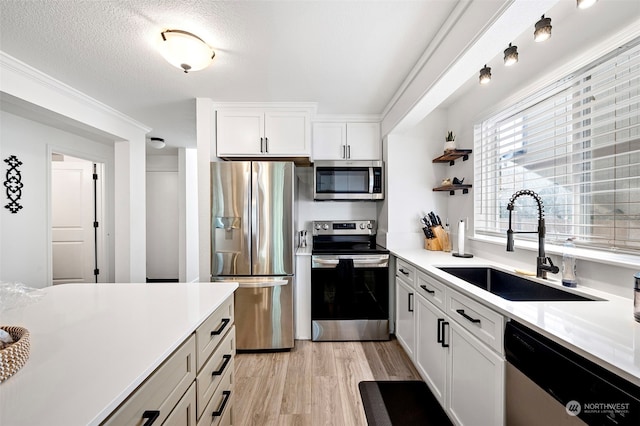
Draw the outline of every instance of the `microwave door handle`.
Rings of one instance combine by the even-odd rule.
[[[369,186],[368,190],[369,194],[373,194],[374,182],[374,169],[375,168],[371,167],[369,169]]]

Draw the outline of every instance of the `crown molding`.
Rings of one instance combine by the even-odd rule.
[[[13,74],[20,78],[29,80],[36,86],[48,91],[54,91],[62,96],[70,99],[84,107],[100,113],[108,115],[143,133],[148,133],[151,128],[99,101],[62,82],[15,58],[2,51],[0,51],[0,87],[0,91],[16,96],[11,88],[5,86],[7,74]]]

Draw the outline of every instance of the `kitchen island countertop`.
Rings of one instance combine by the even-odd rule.
[[[440,270],[437,266],[463,266],[470,265],[494,266],[504,270],[514,272],[513,267],[476,256],[470,259],[454,257],[449,253],[419,249],[390,249],[392,254],[414,265],[445,282],[452,288],[480,302],[508,318],[516,320],[637,385],[640,386],[640,324],[633,319],[633,300],[582,286],[571,289],[562,286],[560,280],[556,277],[544,280],[533,277],[527,278],[569,291],[590,296],[600,300],[593,301],[545,302],[509,301],[477,287]]]
[[[29,359],[18,372],[0,385],[0,425],[14,426],[59,425],[98,425],[115,409],[212,313],[236,290],[237,283],[216,284],[200,283],[178,284],[157,283],[153,284],[66,284],[45,288],[41,298],[23,307],[14,308],[1,313],[0,324],[26,327],[30,331],[31,346]]]

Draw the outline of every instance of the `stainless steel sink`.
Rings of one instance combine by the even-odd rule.
[[[441,270],[502,298],[511,301],[594,301],[599,299],[590,298],[567,291],[552,287],[496,269],[489,267],[437,267]]]

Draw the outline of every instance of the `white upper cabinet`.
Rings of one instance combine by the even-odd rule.
[[[260,157],[264,156],[287,157],[310,157],[309,127],[310,117],[309,112],[301,111],[272,111],[246,108],[248,109],[218,110],[217,115],[217,141],[216,151],[218,157]]]
[[[313,124],[313,156],[314,160],[381,160],[381,153],[380,127],[379,123],[326,122],[318,122]]]

